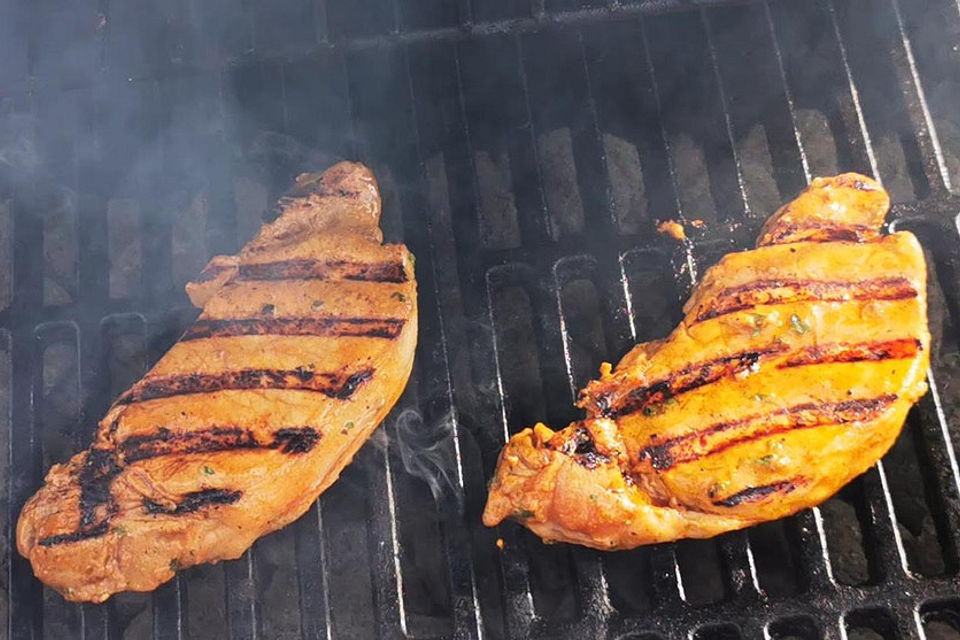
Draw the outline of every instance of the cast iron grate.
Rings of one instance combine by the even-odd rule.
[[[960,407],[960,190],[960,10],[954,0],[776,0],[728,6],[723,2],[560,0],[221,0],[32,2],[0,0],[0,449],[10,454],[0,466],[4,637],[205,638],[372,637],[885,638],[960,638],[960,473],[954,453]],[[506,435],[539,418],[560,424],[574,417],[573,395],[606,360],[669,330],[696,274],[727,251],[748,246],[763,218],[815,175],[854,169],[880,176],[897,201],[890,226],[915,231],[929,253],[931,322],[936,342],[930,393],[912,412],[902,437],[884,461],[820,508],[733,535],[609,554],[541,542],[514,525],[488,531],[478,523],[488,477]],[[259,543],[239,561],[188,570],[152,594],[123,594],[103,606],[71,606],[37,582],[11,545],[16,515],[49,466],[85,445],[104,407],[167,349],[193,317],[181,287],[215,253],[232,251],[252,234],[268,206],[298,171],[322,167],[339,157],[359,158],[375,168],[384,193],[386,236],[406,241],[418,257],[422,324],[417,366],[408,390],[381,432],[303,519]],[[654,219],[705,220],[688,250],[654,233]]]

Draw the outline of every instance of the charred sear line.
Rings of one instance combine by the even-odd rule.
[[[775,244],[783,244],[800,241],[819,242],[847,241],[852,242],[861,242],[873,239],[879,235],[877,230],[873,227],[863,225],[841,224],[834,224],[827,222],[806,221],[802,224],[786,225],[778,228],[764,241],[764,245]]]
[[[804,403],[766,413],[714,424],[702,430],[669,439],[641,450],[638,456],[639,462],[647,461],[656,471],[665,471],[681,463],[691,462],[720,453],[732,447],[773,435],[794,430],[830,425],[847,424],[875,419],[897,399],[896,394],[885,394],[874,398],[857,399],[839,402]]]
[[[273,369],[250,369],[204,374],[198,373],[146,378],[117,399],[117,404],[122,405],[182,395],[208,393],[227,390],[278,389],[318,392],[335,399],[349,399],[361,384],[373,377],[374,369],[368,368],[349,374],[345,372],[318,372],[301,367],[293,370]]]
[[[667,400],[681,394],[745,372],[757,367],[762,359],[781,353],[787,349],[785,345],[773,344],[759,349],[734,354],[690,365],[671,374],[666,378],[629,391],[619,403],[607,394],[600,395],[595,401],[597,412],[601,416],[614,418],[640,411],[650,411]]]
[[[803,482],[803,478],[793,478],[795,479],[781,481],[765,485],[750,487],[722,499],[712,501],[713,505],[727,507],[734,507],[746,503],[750,503],[759,501],[768,496],[775,494],[788,494],[795,490]]]
[[[40,540],[39,544],[46,546],[75,542],[104,535],[109,530],[109,523],[116,511],[110,491],[110,486],[114,478],[123,470],[117,458],[116,452],[111,449],[94,448],[88,451],[82,465],[77,473],[77,482],[80,488],[79,506],[80,516],[78,528],[73,532],[49,536]]]
[[[876,300],[895,300],[915,297],[919,294],[907,278],[892,277],[851,282],[804,280],[760,280],[725,289],[698,309],[695,323],[761,305],[771,305],[806,301],[829,302]]]
[[[216,427],[183,433],[176,433],[165,427],[160,427],[155,434],[132,436],[123,441],[119,447],[126,463],[168,455],[179,455],[254,448],[260,446],[251,431],[237,427]]]
[[[39,540],[38,544],[42,546],[52,546],[76,542],[105,535],[109,530],[109,520],[105,520],[94,526],[86,529],[81,529],[74,532],[49,536]]]
[[[323,261],[302,259],[267,263],[245,264],[240,265],[238,273],[239,280],[254,281],[301,280],[308,279],[333,280],[349,280],[394,283],[402,283],[407,281],[407,275],[402,262],[387,262],[369,263],[341,260],[331,260]]]
[[[360,337],[394,339],[398,337],[405,323],[404,319],[394,318],[373,318],[328,316],[317,318],[301,317],[281,318],[200,319],[184,335],[180,340],[187,341],[208,338],[260,335],[342,337]]]
[[[323,435],[313,427],[286,427],[275,430],[271,442],[260,442],[251,430],[233,426],[219,426],[187,432],[176,433],[165,427],[161,427],[154,434],[132,436],[123,441],[119,447],[123,454],[124,462],[129,463],[169,455],[181,455],[249,449],[275,449],[288,454],[300,454],[310,452]]]
[[[907,359],[915,357],[922,348],[920,341],[914,338],[908,338],[889,341],[880,341],[855,344],[843,343],[837,343],[817,345],[804,349],[792,355],[779,365],[780,369],[808,365],[835,363],[847,363],[869,361],[879,361],[891,359]]]
[[[170,507],[145,498],[143,502],[145,510],[150,514],[181,515],[192,513],[204,508],[212,506],[233,504],[242,497],[242,492],[238,490],[218,489],[204,489],[195,492],[191,492],[183,495],[181,500],[174,506]]]

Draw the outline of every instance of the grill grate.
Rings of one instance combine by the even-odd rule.
[[[11,453],[0,466],[3,637],[207,638],[372,637],[887,638],[960,638],[960,469],[955,458],[960,372],[960,191],[960,15],[955,0],[774,0],[729,6],[722,2],[559,0],[297,0],[31,3],[0,0],[0,449]],[[896,201],[890,227],[915,231],[929,254],[934,351],[930,392],[911,413],[902,437],[884,461],[817,510],[708,541],[691,541],[608,554],[560,545],[547,546],[513,524],[487,531],[478,521],[496,454],[507,435],[539,418],[560,424],[577,416],[571,400],[599,365],[670,329],[697,273],[732,249],[748,246],[765,216],[815,175],[852,169],[880,176]],[[38,583],[11,545],[16,516],[49,465],[85,445],[109,402],[167,350],[193,318],[181,287],[214,253],[232,252],[258,228],[261,216],[297,171],[320,168],[341,157],[357,157],[374,168],[384,193],[384,233],[407,243],[418,257],[422,327],[417,362],[409,387],[383,429],[304,518],[261,541],[239,561],[187,570],[152,594],[122,594],[103,606],[72,606]],[[706,220],[688,252],[654,232],[653,219]]]

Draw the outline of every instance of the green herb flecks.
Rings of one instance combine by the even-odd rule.
[[[273,315],[275,311],[275,305],[271,304],[265,304],[261,309],[261,313],[264,315]]]
[[[206,475],[214,475],[215,471],[210,467],[204,464],[203,469],[203,473]]]
[[[516,512],[515,516],[520,519],[528,519],[534,517],[534,512],[527,509],[523,509]]]
[[[390,297],[394,299],[396,299],[402,302],[406,302],[406,297],[403,293],[399,292],[393,292]]]
[[[792,314],[790,317],[790,325],[792,330],[796,333],[801,335],[807,333],[810,329],[809,325],[807,325],[797,314]]]
[[[169,563],[169,567],[171,571],[179,571],[181,568],[181,561],[177,558],[172,558]]]

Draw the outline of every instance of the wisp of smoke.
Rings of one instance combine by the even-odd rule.
[[[427,483],[435,500],[439,500],[444,493],[448,491],[459,499],[460,493],[457,489],[455,478],[457,463],[453,439],[453,414],[448,412],[433,424],[426,424],[418,411],[411,409],[405,409],[396,418],[393,434],[405,471]]]

